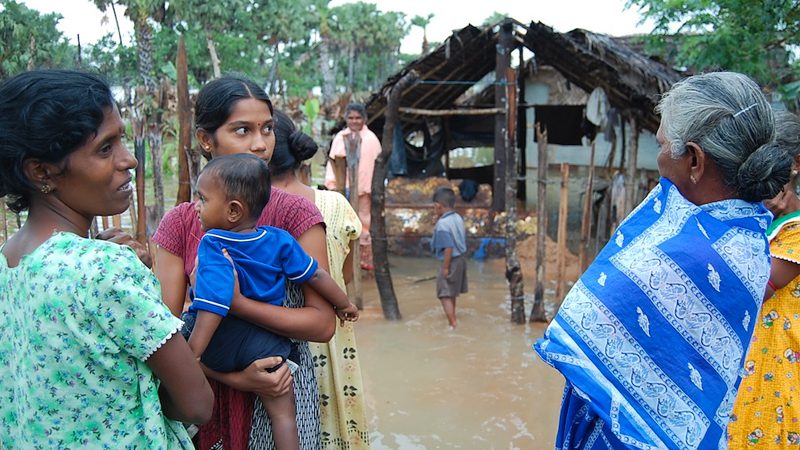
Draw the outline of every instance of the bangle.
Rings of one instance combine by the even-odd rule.
[[[770,288],[774,291],[778,291],[778,289],[776,285],[775,285],[771,279],[770,280],[769,278],[767,283]]]

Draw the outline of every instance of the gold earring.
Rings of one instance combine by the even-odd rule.
[[[792,170],[791,172],[791,176],[793,177],[798,175],[798,170]]]
[[[690,180],[691,180],[693,184],[697,184],[697,181],[694,175],[690,175]]]
[[[47,184],[43,184],[40,189],[41,193],[46,195],[50,193],[54,190],[51,186]]]

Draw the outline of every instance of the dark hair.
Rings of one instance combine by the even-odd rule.
[[[269,163],[269,168],[272,175],[280,175],[296,169],[300,166],[301,162],[311,158],[318,151],[318,145],[310,136],[297,129],[290,117],[280,110],[276,110],[272,113],[275,119],[274,131],[276,143],[272,156]]]
[[[448,208],[454,208],[455,204],[455,194],[452,188],[446,187],[440,187],[434,192],[433,199],[433,203],[438,203]]]
[[[195,106],[195,128],[200,128],[213,135],[221,125],[223,125],[230,116],[237,102],[243,99],[253,98],[265,102],[272,114],[273,110],[272,103],[264,90],[251,80],[239,74],[229,74],[211,81],[203,86],[198,94]]]
[[[212,158],[200,173],[213,176],[219,179],[226,193],[227,200],[239,200],[248,208],[251,219],[257,219],[269,200],[271,189],[270,175],[266,162],[251,154],[233,154]]]
[[[9,209],[17,213],[27,209],[30,205],[31,192],[36,188],[23,172],[23,161],[33,158],[52,163],[60,163],[95,134],[103,122],[105,112],[115,104],[107,83],[97,75],[68,70],[35,70],[17,75],[0,84],[0,196],[9,195]]]
[[[368,117],[367,112],[365,107],[362,103],[354,102],[347,105],[345,112],[345,117],[352,111],[358,112],[363,118],[366,121]]]

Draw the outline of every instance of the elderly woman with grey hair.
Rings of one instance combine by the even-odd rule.
[[[726,448],[726,428],[739,384],[743,357],[758,319],[758,312],[770,274],[770,256],[765,232],[773,217],[759,202],[774,197],[789,179],[791,161],[782,148],[773,142],[774,124],[773,111],[757,85],[744,75],[724,72],[693,76],[675,84],[657,106],[662,117],[657,136],[661,149],[658,159],[661,182],[621,224],[610,241],[565,298],[558,313],[535,348],[541,357],[565,376],[566,385],[555,448],[585,449],[606,448],[671,449]]]

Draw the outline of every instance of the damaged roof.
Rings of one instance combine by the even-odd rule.
[[[623,40],[579,29],[564,33],[555,32],[552,28],[539,22],[527,26],[510,18],[514,25],[515,49],[525,46],[535,54],[536,64],[552,66],[571,82],[589,92],[600,86],[606,91],[610,103],[628,117],[637,117],[641,128],[656,132],[659,119],[654,109],[660,95],[685,75],[632,49]],[[499,24],[482,28],[469,25],[456,31],[431,53],[413,61],[387,80],[379,90],[370,96],[366,103],[370,128],[380,136],[385,118],[385,109],[389,91],[404,75],[413,70],[419,74],[419,82],[407,89],[401,97],[400,107],[433,110],[465,108],[462,96],[476,83],[495,70],[496,52]],[[401,119],[413,121],[421,118],[411,113],[401,113]]]

